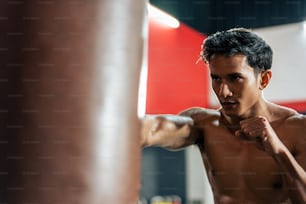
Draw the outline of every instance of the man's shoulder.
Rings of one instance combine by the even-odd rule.
[[[292,143],[295,155],[300,155],[300,158],[305,158],[306,152],[306,143],[304,142],[306,139],[306,115],[305,115],[297,113],[288,117],[285,122],[283,126],[282,132],[286,137],[287,142]],[[305,169],[306,165],[306,161],[303,159],[298,161],[302,164]]]
[[[285,107],[286,106],[276,105],[276,109],[273,111],[271,111],[275,113],[275,115],[279,115],[286,123],[292,123],[306,126],[306,122],[305,124],[306,119],[306,115],[304,115],[291,108]]]
[[[210,109],[198,107],[192,107],[181,112],[180,115],[183,116],[187,116],[192,118],[194,123],[196,126],[201,124],[201,125],[210,123],[219,119],[221,114],[219,110]]]
[[[289,115],[286,119],[285,121],[287,126],[297,128],[301,128],[306,130],[306,115],[300,114],[301,113],[297,113],[295,114]]]
[[[295,123],[299,121],[305,120],[305,115],[299,113],[295,110],[291,108],[275,104],[272,104],[273,109],[270,109],[270,111],[272,114],[274,118],[274,120],[278,120],[283,121],[286,123]]]

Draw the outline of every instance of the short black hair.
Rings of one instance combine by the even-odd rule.
[[[235,28],[224,31],[218,32],[207,37],[204,41],[202,46],[201,57],[203,61],[209,62],[213,54],[220,54],[228,56],[232,56],[236,54],[242,54],[246,56],[248,64],[252,67],[260,71],[271,69],[272,64],[273,52],[270,46],[266,42],[266,41],[250,30],[245,28]]]

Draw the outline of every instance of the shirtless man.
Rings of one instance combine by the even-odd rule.
[[[263,95],[263,91],[269,83],[271,78],[272,51],[269,45],[261,38],[249,30],[241,28],[236,28],[209,36],[204,42],[202,47],[201,58],[208,65],[212,82],[212,87],[221,105],[221,109],[213,110],[195,107],[186,110],[177,115],[168,115],[146,116],[142,122],[142,146],[158,146],[170,149],[178,149],[194,144],[199,147],[213,193],[216,204],[277,204],[281,203],[306,204],[306,117],[291,109],[274,104],[266,100]]]

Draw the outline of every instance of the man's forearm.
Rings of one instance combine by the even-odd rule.
[[[293,156],[288,149],[284,146],[278,153],[274,155],[275,160],[277,161],[284,171],[285,172],[284,177],[286,181],[290,198],[293,203],[306,203],[306,175],[305,170],[301,167]]]
[[[142,119],[142,129],[141,133],[142,137],[142,147],[149,146],[158,146],[170,148],[179,148],[184,146],[188,143],[187,138],[190,134],[190,128],[193,123],[193,121],[191,118],[187,117],[172,115],[150,115]]]

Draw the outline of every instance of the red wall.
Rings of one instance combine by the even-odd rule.
[[[184,109],[194,106],[213,108],[210,104],[209,100],[210,94],[209,95],[208,71],[204,64],[200,60],[199,64],[195,64],[198,58],[200,50],[200,46],[205,36],[189,27],[183,24],[177,29],[167,27],[151,19],[149,21],[148,71],[146,114],[160,114],[164,113],[175,114]],[[300,112],[306,112],[306,105],[305,101],[289,101],[285,102],[275,102],[277,103],[295,109]]]
[[[207,79],[208,71],[203,62],[196,64],[199,54],[201,44],[205,36],[183,24],[182,23],[178,29],[175,29],[164,26],[157,22],[150,20],[149,25],[148,63],[147,99],[146,110],[146,114],[157,114],[170,113],[175,114],[182,110],[192,106],[208,107],[208,84],[209,86]]]
[[[276,102],[277,104],[282,105],[287,107],[292,108],[299,112],[304,113],[306,113],[306,101],[290,101],[286,102]]]

